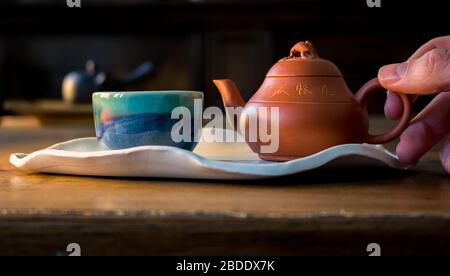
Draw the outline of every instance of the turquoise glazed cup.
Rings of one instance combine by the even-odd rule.
[[[97,92],[93,94],[93,106],[96,135],[98,139],[111,149],[121,149],[149,145],[155,145],[172,146],[192,151],[196,144],[194,137],[201,131],[201,126],[194,129],[194,100],[200,100],[203,104],[203,93],[195,91],[143,91],[141,92]],[[172,110],[178,107],[185,107],[190,111],[191,117],[191,140],[177,143],[172,138],[171,133],[173,126],[181,119],[171,119]]]

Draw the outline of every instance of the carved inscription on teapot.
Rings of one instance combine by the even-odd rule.
[[[330,96],[335,96],[335,93],[329,89],[327,84],[324,84],[318,87],[308,85],[308,84],[302,82],[298,82],[295,88],[296,91],[299,96],[307,95],[311,95]]]
[[[294,88],[295,89],[295,93],[299,96],[303,96],[308,97],[308,96],[315,97],[332,97],[337,95],[331,90],[329,88],[327,84],[319,85],[321,86],[313,85],[303,82],[297,82]],[[270,98],[272,98],[278,96],[290,96],[289,89],[287,89],[285,84],[283,84],[271,93]]]

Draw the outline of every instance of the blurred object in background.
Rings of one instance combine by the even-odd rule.
[[[96,62],[92,60],[87,61],[85,70],[74,71],[65,76],[62,85],[62,95],[64,102],[69,104],[90,102],[90,100],[94,91],[101,91],[106,79],[106,72],[99,72],[95,63]]]
[[[133,89],[143,89],[154,86],[165,86],[166,82],[159,74],[167,74],[170,68],[182,78],[187,70],[177,59],[181,55],[188,56],[187,52],[178,52],[179,54],[166,57],[166,51],[170,49],[170,45],[183,45],[182,41],[176,38],[159,39],[159,43],[153,43],[157,38],[152,39],[123,37],[88,36],[84,37],[68,33],[63,36],[52,36],[46,35],[19,37],[10,37],[5,40],[7,60],[5,66],[9,70],[5,78],[5,88],[8,92],[8,98],[20,98],[28,100],[47,98],[56,99],[61,99],[61,93],[62,81],[67,74],[79,68],[84,68],[87,60],[94,59],[101,67],[101,71],[107,72],[117,79],[123,80]],[[139,83],[132,83],[129,73],[146,60],[152,60],[152,65],[145,65],[147,71],[154,65],[161,68],[156,79],[146,79]],[[183,86],[187,81],[181,79],[178,86]],[[111,78],[111,84],[115,81]]]
[[[8,104],[2,104],[8,114],[27,115],[33,114],[46,123],[60,120],[62,124],[79,121],[76,117],[82,116],[78,111],[86,108],[79,103],[90,102],[90,93],[100,90],[155,90],[170,87],[174,89],[185,89],[190,86],[187,73],[189,65],[187,60],[189,56],[188,47],[166,58],[166,51],[171,49],[170,45],[183,45],[182,41],[172,37],[160,40],[160,43],[152,43],[147,39],[124,37],[115,38],[109,37],[94,38],[90,36],[81,38],[76,35],[61,37],[53,37],[43,36],[23,38],[11,37],[4,42],[10,49],[7,60],[1,66],[6,69],[0,78],[5,80],[1,90]],[[62,84],[65,76],[78,68],[84,68],[83,64],[93,56],[100,65],[100,70],[105,73],[103,85],[84,88],[84,99],[74,100],[75,104],[71,106],[64,103],[62,95]],[[53,120],[49,118],[54,115],[57,107],[59,116],[55,116]],[[25,45],[19,52],[17,45]],[[35,64],[32,68],[22,64]],[[74,89],[71,93],[79,93]]]
[[[106,72],[99,71],[94,60],[87,61],[85,70],[75,71],[68,74],[64,79],[62,85],[62,96],[64,101],[69,104],[82,103],[91,103],[92,99],[92,95],[94,92],[107,91],[127,91],[127,88],[133,85],[143,81],[153,73],[154,69],[153,63],[149,61],[145,62],[124,78],[118,78],[115,76]]]

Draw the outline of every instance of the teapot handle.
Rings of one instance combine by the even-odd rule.
[[[371,144],[381,144],[389,142],[393,140],[399,136],[406,128],[409,125],[411,117],[411,101],[409,97],[405,94],[394,92],[401,98],[403,105],[403,113],[401,118],[398,124],[392,129],[383,134],[378,135],[374,135],[368,134],[365,142]],[[374,78],[361,87],[355,96],[356,99],[363,108],[365,109],[367,106],[368,99],[371,94],[384,89],[379,82],[378,78]]]

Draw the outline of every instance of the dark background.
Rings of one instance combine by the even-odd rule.
[[[291,46],[300,40],[310,40],[316,47],[321,57],[331,60],[340,68],[349,86],[354,92],[369,79],[375,77],[380,66],[385,64],[404,61],[421,45],[432,38],[450,34],[449,11],[444,1],[420,1],[382,0],[383,8],[368,8],[365,0],[327,1],[297,0],[286,1],[280,0],[228,0],[173,0],[169,1],[145,0],[82,0],[82,8],[67,8],[65,0],[44,1],[40,0],[0,1],[0,101],[7,99],[24,99],[28,101],[39,99],[61,99],[61,83],[64,76],[71,71],[83,68],[87,59],[95,59],[101,69],[119,75],[124,75],[145,60],[152,60],[156,67],[155,74],[140,84],[129,88],[137,90],[172,89],[191,89],[204,91],[207,105],[220,105],[219,95],[210,81],[215,78],[230,78],[234,80],[247,99],[256,91],[270,66],[279,59],[288,55]],[[371,111],[381,112],[384,96],[381,92],[370,104]],[[430,98],[423,98],[417,103],[418,109],[425,104]]]

